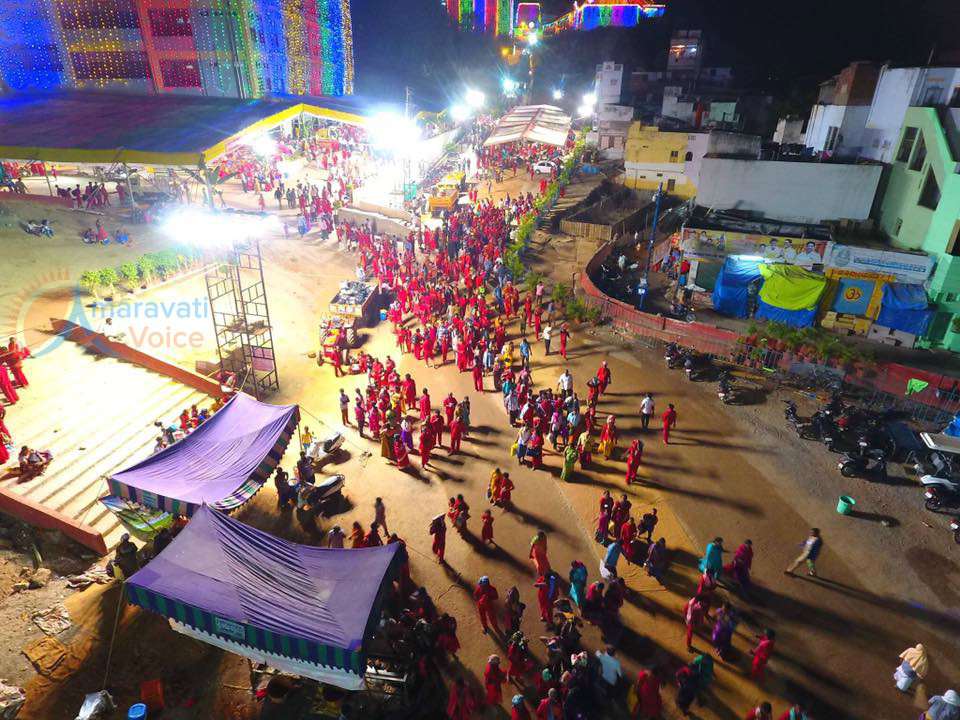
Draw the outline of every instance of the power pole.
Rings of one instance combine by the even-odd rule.
[[[642,310],[649,291],[649,276],[654,248],[661,204],[663,193],[663,183],[661,182],[655,195],[655,204],[652,225],[648,242],[647,254],[642,282],[642,290],[637,308]]]
[[[404,114],[406,119],[409,120],[411,116],[413,107],[413,94],[411,86],[405,86],[405,105]]]

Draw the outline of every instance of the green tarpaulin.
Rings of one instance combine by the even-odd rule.
[[[762,264],[757,268],[764,278],[764,282],[759,294],[761,300],[771,306],[787,310],[809,310],[816,307],[826,287],[826,277],[795,266],[780,264],[768,265]]]

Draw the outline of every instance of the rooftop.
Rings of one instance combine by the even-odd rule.
[[[11,159],[103,163],[124,162],[142,162],[164,165],[195,165],[224,153],[229,141],[242,134],[275,126],[285,119],[303,112],[317,116],[357,124],[363,122],[364,102],[355,96],[331,98],[289,97],[249,100],[176,95],[143,95],[75,91],[59,93],[18,94],[0,98],[0,158]]]

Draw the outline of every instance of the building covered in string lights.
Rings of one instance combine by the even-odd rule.
[[[338,96],[353,93],[353,57],[350,0],[32,0],[28,2],[0,2],[0,80],[8,88],[15,91],[63,88],[87,88],[163,94],[174,93],[219,97],[252,98],[274,95]]]
[[[514,25],[515,0],[445,0],[447,13],[460,29],[480,33],[487,33],[497,36],[511,35]]]

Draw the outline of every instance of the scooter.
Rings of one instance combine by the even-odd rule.
[[[887,466],[886,457],[882,450],[868,450],[861,453],[845,453],[843,459],[837,465],[843,477],[870,477],[882,481],[887,480]]]
[[[691,352],[684,361],[684,367],[688,380],[693,381],[698,381],[702,379],[709,373],[712,368],[712,364],[710,360],[707,356],[698,356]]]
[[[921,485],[924,489],[926,509],[932,512],[938,512],[945,508],[960,508],[960,481],[947,478],[925,475],[920,478]]]
[[[798,413],[796,403],[791,400],[785,400],[783,401],[786,406],[784,410],[784,418],[795,427],[801,423]]]
[[[318,468],[328,461],[334,455],[338,452],[345,442],[345,437],[341,432],[336,432],[324,440],[313,443],[307,451],[307,455],[311,460],[315,467]]]

